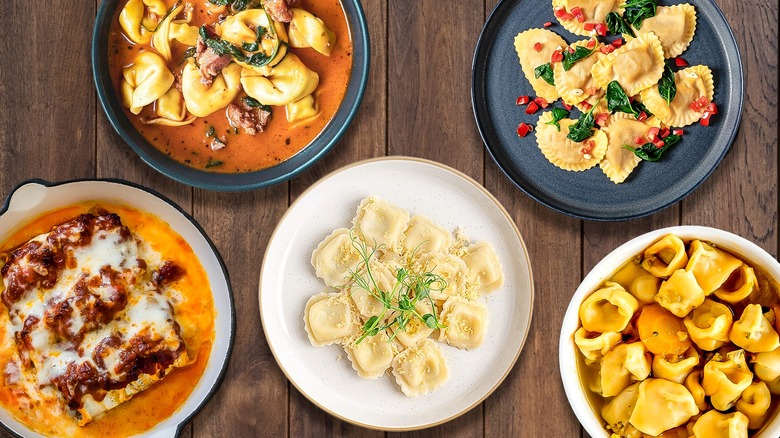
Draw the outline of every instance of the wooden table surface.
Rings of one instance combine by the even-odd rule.
[[[220,390],[184,431],[183,437],[306,436],[310,437],[407,435],[411,436],[574,437],[584,434],[566,401],[557,366],[557,340],[565,307],[584,274],[601,258],[624,241],[656,228],[684,224],[713,226],[739,234],[777,256],[778,240],[777,47],[777,0],[718,0],[735,34],[743,60],[746,90],[742,123],[731,151],[712,175],[695,192],[677,204],[651,216],[627,222],[603,223],[578,220],[553,212],[530,199],[505,178],[485,150],[477,131],[470,103],[471,61],[480,30],[496,0],[362,0],[369,26],[371,43],[371,74],[361,108],[345,136],[322,161],[292,181],[263,190],[240,193],[218,193],[192,188],[168,179],[146,166],[112,129],[96,99],[90,64],[91,33],[99,0],[82,2],[4,0],[0,20],[6,36],[0,40],[0,195],[6,196],[14,186],[31,177],[52,181],[96,177],[122,178],[154,188],[177,202],[200,222],[220,251],[229,269],[237,305],[237,330],[230,368]],[[520,358],[502,385],[482,404],[456,420],[428,430],[399,434],[366,430],[335,419],[308,402],[285,378],[268,349],[258,314],[258,281],[263,253],[272,230],[291,202],[312,183],[335,169],[361,159],[386,155],[406,155],[426,158],[452,166],[479,181],[502,202],[514,218],[528,246],[535,282],[536,297],[530,335]]]

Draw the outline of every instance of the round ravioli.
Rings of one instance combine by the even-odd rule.
[[[711,102],[714,95],[714,83],[711,70],[706,65],[695,65],[679,71],[674,74],[676,89],[676,95],[669,106],[666,101],[660,94],[656,85],[641,92],[641,98],[646,107],[665,124],[669,126],[682,127],[692,124],[700,119],[705,109],[704,107],[699,111],[695,111],[689,107],[692,103],[704,95]]]
[[[565,170],[576,171],[586,170],[598,164],[606,154],[608,141],[605,133],[596,129],[594,135],[581,142],[575,142],[567,138],[570,126],[576,123],[576,120],[564,118],[559,121],[560,130],[554,125],[547,123],[552,121],[552,111],[547,111],[540,116],[536,129],[537,143],[544,156],[555,166]]]
[[[536,28],[519,33],[515,38],[514,42],[516,50],[523,73],[533,88],[537,96],[541,97],[550,102],[558,99],[559,95],[554,85],[549,84],[541,77],[536,78],[534,70],[539,66],[550,62],[553,52],[560,48],[565,48],[567,44],[560,35],[546,29]],[[537,43],[541,44],[540,50],[536,51]]]
[[[556,14],[556,17],[563,27],[574,34],[584,36],[595,35],[595,31],[585,29],[585,23],[605,23],[607,13],[612,12],[624,13],[625,0],[552,0],[553,10],[557,11],[563,8],[567,12],[571,14],[574,8],[579,8],[582,12],[584,19],[582,22],[575,18],[565,20]]]
[[[573,64],[568,71],[564,69],[563,63],[555,63],[554,68],[554,80],[556,89],[564,102],[570,105],[574,105],[594,96],[598,99],[603,95],[603,91],[593,79],[591,72],[592,66],[606,55],[598,50],[604,45],[596,42],[596,45],[592,48],[593,52],[585,58]],[[571,48],[583,47],[588,48],[587,45],[590,40],[582,40],[576,42],[569,46]]]
[[[665,58],[672,58],[678,56],[684,52],[690,44],[695,34],[697,17],[695,9],[693,5],[687,3],[671,6],[658,6],[655,16],[644,20],[640,29],[633,28],[637,37],[652,32],[659,38]],[[627,39],[632,38],[627,35]]]
[[[620,48],[609,54],[594,64],[591,73],[597,84],[605,89],[610,82],[617,81],[629,97],[635,95],[641,91],[657,83],[663,74],[664,66],[664,53],[659,38],[651,31],[630,41]]]
[[[616,113],[609,118],[607,126],[601,129],[607,134],[608,146],[604,159],[600,162],[600,166],[605,175],[616,184],[624,182],[641,160],[632,151],[625,149],[622,145],[636,146],[636,137],[646,138],[651,127],[642,122],[637,121],[633,116],[625,113]]]

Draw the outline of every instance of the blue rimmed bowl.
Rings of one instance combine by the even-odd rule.
[[[92,70],[99,100],[113,128],[143,161],[162,174],[179,182],[200,188],[219,191],[244,191],[262,188],[289,180],[312,166],[331,150],[347,130],[357,111],[365,90],[369,69],[369,37],[366,19],[359,0],[341,0],[353,45],[353,62],[348,86],[344,97],[336,113],[320,133],[302,150],[285,161],[271,167],[247,173],[216,173],[190,167],[176,161],[150,144],[135,128],[125,113],[111,79],[108,56],[109,34],[112,22],[116,16],[120,0],[104,0],[98,10],[92,40]]]

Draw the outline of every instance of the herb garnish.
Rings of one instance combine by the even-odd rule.
[[[534,74],[536,78],[540,77],[545,80],[548,84],[555,86],[553,70],[550,63],[546,63],[538,66],[534,70]]]
[[[363,324],[361,336],[354,342],[358,344],[367,337],[376,335],[394,326],[398,327],[390,337],[391,341],[400,330],[405,331],[408,324],[415,319],[420,319],[428,328],[437,329],[447,328],[439,320],[433,300],[430,296],[430,290],[440,291],[446,288],[446,281],[440,276],[429,271],[419,273],[414,271],[409,266],[399,268],[396,273],[396,282],[391,291],[382,290],[374,278],[370,266],[370,261],[380,247],[369,248],[366,244],[356,237],[351,230],[350,235],[353,247],[357,250],[362,260],[355,271],[350,271],[356,286],[366,291],[382,303],[383,307],[379,315],[373,315]],[[418,302],[427,302],[430,306],[430,313],[420,314],[417,308]],[[386,320],[386,316],[392,317]]]
[[[593,115],[593,112],[599,102],[595,103],[588,112],[581,114],[577,122],[569,126],[569,133],[567,138],[575,142],[581,142],[593,135],[595,122]]]
[[[656,15],[657,4],[656,0],[628,0],[625,6],[625,10],[623,16],[625,20],[637,29],[641,29],[642,22],[646,19]]]
[[[680,141],[682,137],[671,133],[670,135],[663,139],[664,144],[660,149],[653,143],[649,142],[635,149],[627,145],[623,145],[623,148],[631,151],[642,160],[654,162],[659,161],[664,152]]]
[[[224,164],[224,162],[219,160],[214,160],[213,158],[209,158],[208,162],[206,163],[205,168],[210,168],[220,166]]]
[[[658,83],[658,89],[659,93],[666,101],[668,106],[670,105],[674,98],[676,94],[676,85],[675,81],[674,74],[668,62],[665,62],[664,67],[663,74],[661,78]]]
[[[635,34],[626,20],[616,12],[609,12],[606,16],[606,23],[610,33],[617,35],[620,34],[626,34],[635,37]]]
[[[574,52],[570,53],[568,50],[564,50],[562,54],[563,56],[562,65],[565,71],[569,71],[575,63],[587,57],[593,53],[596,50],[595,47],[592,50],[582,46],[577,46]]]
[[[257,0],[208,0],[209,3],[220,6],[225,6],[230,5],[234,11],[242,11],[246,9],[262,7],[261,1]]]
[[[560,126],[559,121],[568,116],[570,112],[562,108],[556,107],[552,109],[552,120],[548,122],[545,122],[545,124],[550,125],[554,125],[560,133]]]
[[[242,100],[245,105],[250,108],[259,108],[264,111],[271,112],[271,106],[267,105],[261,103],[257,100],[249,96],[245,96],[241,98],[243,99]]]

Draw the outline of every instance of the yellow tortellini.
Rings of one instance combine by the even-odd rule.
[[[327,27],[323,21],[304,9],[298,8],[291,8],[292,18],[289,27],[289,42],[291,47],[298,48],[304,48],[309,47],[326,56],[330,56],[336,43],[336,35]]]
[[[311,94],[317,87],[319,83],[319,75],[314,71],[310,69],[293,53],[289,53],[274,67],[268,66],[257,69],[244,68],[241,72],[240,82],[247,94],[265,105],[283,106],[301,99]]]
[[[625,265],[612,277],[612,281],[619,283],[642,304],[650,304],[654,303],[654,298],[662,281],[646,271],[636,262],[631,261]]]
[[[730,338],[733,343],[742,348],[753,353],[759,353],[772,351],[780,347],[780,338],[764,314],[759,304],[752,304],[745,307],[739,320],[734,323],[730,332]]]
[[[736,406],[737,410],[746,416],[749,420],[748,429],[757,429],[761,427],[766,419],[771,402],[771,394],[767,386],[764,382],[760,381],[751,384],[742,394],[741,398],[737,401]]]
[[[605,286],[590,295],[580,306],[579,315],[583,327],[587,330],[593,332],[619,332],[625,329],[639,305],[636,299],[617,283],[606,281]]]
[[[706,294],[709,295],[722,285],[736,269],[742,265],[742,261],[731,255],[725,252],[699,240],[693,240],[690,245],[690,255],[686,270],[693,273],[697,281]]]
[[[297,123],[309,120],[319,115],[320,111],[313,95],[308,95],[295,102],[288,103],[285,107],[287,121],[291,123]]]
[[[179,4],[159,25],[152,38],[152,43],[154,48],[166,61],[170,61],[172,57],[171,50],[171,41],[176,40],[187,46],[195,46],[198,38],[198,27],[188,25],[189,19],[179,20],[173,20],[184,8],[184,4]]]
[[[651,360],[650,355],[644,346],[640,341],[628,344],[619,344],[605,354],[602,360],[599,376],[601,391],[601,396],[608,397],[616,396],[634,381],[642,380],[647,378],[651,371]]]
[[[144,51],[137,56],[132,64],[123,70],[120,86],[122,102],[133,114],[139,114],[144,106],[148,105],[160,98],[169,90],[175,79],[173,75],[168,69],[164,60],[154,52]]]
[[[740,412],[734,412],[730,414],[726,414],[711,410],[700,417],[694,425],[692,430],[694,438],[740,438],[747,437],[748,429],[748,418]]]
[[[183,97],[182,92],[172,86],[164,95],[157,99],[155,106],[158,117],[153,119],[147,120],[142,119],[142,122],[148,124],[157,124],[167,126],[181,126],[189,124],[195,120],[194,116],[188,117],[185,103]]]
[[[638,390],[639,394],[629,422],[641,432],[654,436],[659,435],[665,431],[672,429],[685,423],[693,416],[700,412],[692,395],[683,385],[663,379],[650,378],[640,382]]]
[[[757,377],[767,384],[770,391],[774,394],[780,394],[780,347],[770,352],[766,352],[757,354],[754,359],[754,370]]]
[[[705,298],[704,292],[698,284],[695,277],[691,272],[681,269],[674,272],[667,280],[662,283],[658,293],[655,297],[655,301],[675,315],[682,318],[686,316],[690,311],[699,306],[704,302]]]
[[[607,402],[602,410],[602,416],[606,422],[614,432],[623,435],[628,435],[626,430],[629,425],[629,419],[636,405],[637,400],[639,396],[639,383],[634,383],[626,388],[618,395]]]
[[[622,338],[620,334],[615,332],[597,333],[589,333],[585,328],[581,327],[575,332],[574,339],[575,343],[585,358],[586,363],[593,363],[599,359],[616,345],[621,342]]]
[[[725,411],[732,407],[740,397],[743,391],[752,383],[753,375],[746,363],[744,350],[736,350],[726,354],[725,361],[719,354],[704,365],[702,385],[712,404],[718,410]]]
[[[691,347],[682,356],[672,355],[657,355],[653,356],[652,369],[654,377],[659,378],[663,378],[673,382],[682,384],[693,369],[699,365],[700,357],[696,349]]]
[[[684,385],[689,391],[694,398],[696,404],[700,411],[704,411],[708,409],[709,405],[705,398],[706,397],[706,393],[704,389],[701,385],[701,381],[702,371],[697,370],[690,373],[686,378],[684,382]]]
[[[692,341],[701,349],[707,351],[712,351],[719,348],[729,341],[729,335],[733,321],[732,311],[725,305],[709,299],[705,299],[703,303],[686,316],[684,323]]]
[[[149,43],[152,37],[153,30],[157,27],[158,22],[147,17],[147,10],[156,16],[161,17],[165,15],[167,11],[167,6],[163,0],[129,0],[121,11],[119,17],[119,23],[125,33],[129,39],[138,44],[145,44]]]
[[[288,37],[283,24],[271,21],[268,14],[262,9],[249,9],[227,17],[220,26],[220,38],[240,48],[245,55],[249,55],[262,52],[268,57],[273,56],[273,59],[268,62],[267,67],[256,67],[239,60],[234,61],[246,68],[255,70],[261,73],[267,72],[267,69],[280,63],[287,53],[287,41]],[[246,50],[247,47],[251,48],[257,42],[257,46],[253,51]],[[263,34],[258,40],[258,30]],[[271,103],[262,102],[270,105]]]
[[[739,268],[734,271],[728,279],[719,288],[714,291],[715,296],[724,301],[733,304],[739,303],[750,295],[758,286],[757,278],[753,269],[747,265],[743,263]]]
[[[676,271],[684,268],[688,262],[688,258],[685,247],[685,243],[677,236],[671,234],[666,236],[646,249],[643,254],[642,267],[656,277],[667,278]]]
[[[213,79],[213,83],[209,87],[201,82],[201,74],[193,59],[189,59],[183,70],[182,77],[182,89],[187,109],[194,115],[198,117],[204,117],[226,107],[237,97],[241,90],[241,66],[231,62]]]

